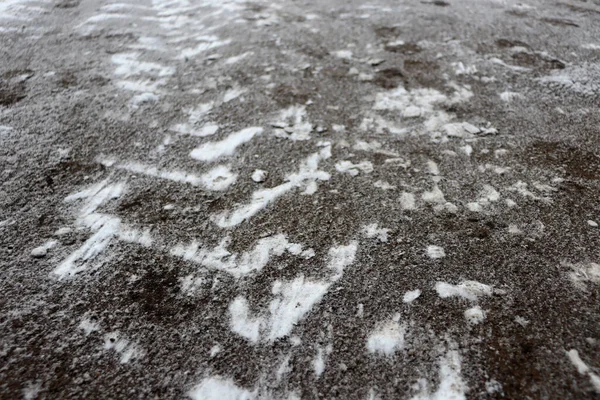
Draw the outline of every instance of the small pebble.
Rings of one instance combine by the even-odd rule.
[[[598,227],[598,223],[592,220],[589,220],[587,221],[588,225],[589,225],[593,227]]]
[[[266,180],[267,176],[267,172],[263,170],[258,169],[254,171],[251,177],[253,181],[258,183],[263,182]]]
[[[41,246],[36,248],[31,251],[31,256],[35,258],[42,258],[46,256],[47,254],[47,248],[43,246]]]

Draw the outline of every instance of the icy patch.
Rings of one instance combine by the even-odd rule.
[[[380,242],[388,242],[388,233],[391,229],[383,228],[379,228],[377,222],[363,227],[362,233],[368,238],[377,238]]]
[[[336,170],[343,173],[348,173],[353,176],[357,176],[360,170],[366,173],[371,173],[373,170],[373,166],[371,162],[366,160],[359,163],[355,164],[350,161],[345,160],[337,163],[335,165]]]
[[[335,271],[335,275],[331,279],[335,281],[341,278],[346,267],[354,263],[358,246],[358,241],[352,241],[347,245],[343,245],[335,247],[330,248],[328,255],[328,260],[327,267]]]
[[[287,182],[273,188],[263,189],[257,191],[253,193],[250,203],[240,206],[237,209],[212,216],[212,220],[221,228],[230,228],[239,224],[253,216],[262,210],[282,196],[296,188],[305,188],[304,194],[310,195],[316,192],[317,188],[317,181],[329,180],[330,174],[324,171],[318,170],[318,165],[320,161],[331,157],[331,149],[330,145],[326,145],[320,152],[312,154],[302,163],[298,172],[287,176]]]
[[[200,161],[213,161],[224,156],[229,156],[233,154],[238,146],[251,140],[254,136],[262,133],[263,129],[260,127],[250,127],[230,135],[226,138],[218,142],[208,142],[203,144],[192,151],[189,155],[193,158]]]
[[[456,297],[461,297],[468,300],[475,301],[481,296],[490,296],[493,294],[493,290],[491,286],[475,281],[464,281],[457,285],[453,285],[442,282],[437,282],[435,286],[435,290],[441,298]]]
[[[397,351],[404,348],[404,337],[406,329],[405,325],[398,324],[399,316],[398,314],[393,320],[378,324],[373,332],[369,336],[367,340],[367,348],[370,353],[378,355],[391,356]]]
[[[596,97],[600,92],[600,84],[597,79],[600,74],[600,64],[596,63],[588,63],[578,66],[569,66],[562,70],[555,70],[550,75],[536,79],[537,81],[549,87],[554,90],[562,91],[566,90],[588,97]]]
[[[188,395],[192,400],[250,400],[255,399],[256,393],[239,387],[230,379],[226,379],[219,376],[215,376],[206,378],[189,392]]]
[[[143,73],[152,73],[159,77],[164,77],[173,75],[175,72],[175,68],[171,67],[167,67],[157,63],[138,61],[139,53],[122,53],[120,54],[115,54],[111,57],[111,61],[118,66],[117,67],[114,72],[115,74],[127,77],[132,76],[139,75]]]
[[[502,100],[506,102],[509,103],[515,100],[522,99],[524,96],[516,92],[506,91],[501,93],[500,94],[501,101]]]

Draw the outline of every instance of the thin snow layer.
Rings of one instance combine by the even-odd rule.
[[[145,164],[138,162],[118,162],[109,158],[99,158],[96,160],[103,165],[112,168],[129,172],[167,180],[178,183],[182,183],[189,184],[193,186],[201,186],[208,190],[215,191],[227,190],[237,179],[237,175],[232,173],[227,166],[218,166],[202,175],[198,175],[179,170],[161,170],[154,166]]]
[[[377,325],[373,332],[371,332],[367,340],[367,348],[370,353],[378,355],[391,356],[397,351],[404,348],[404,337],[406,329],[405,324],[401,324],[396,320],[399,318],[394,318],[394,320],[381,323]]]
[[[457,285],[454,285],[443,282],[436,282],[435,289],[441,298],[456,297],[461,297],[468,300],[475,301],[481,296],[489,296],[493,294],[493,290],[491,286],[475,281],[464,281]]]
[[[596,393],[600,393],[600,376],[592,372],[589,366],[581,359],[577,350],[571,349],[570,351],[566,352],[567,356],[571,362],[577,369],[579,374],[583,375],[587,375]]]
[[[139,359],[144,357],[145,353],[138,345],[125,338],[121,338],[119,334],[115,332],[105,335],[105,342],[103,348],[106,350],[113,350],[119,354],[120,358],[120,363],[123,364],[127,363],[132,360]]]
[[[262,270],[269,262],[272,256],[281,256],[286,251],[291,254],[303,256],[307,258],[311,255],[310,249],[304,250],[301,244],[289,242],[287,238],[284,234],[278,234],[260,239],[256,244],[253,249],[240,254],[232,254],[227,248],[230,243],[230,238],[226,237],[214,249],[202,248],[198,242],[194,241],[187,245],[180,244],[174,247],[171,251],[172,255],[197,263],[209,268],[226,272],[237,278],[241,277],[248,274]]]
[[[378,223],[374,223],[363,227],[362,233],[368,238],[376,238],[382,242],[388,242],[388,234],[391,229],[383,228],[379,228]]]
[[[421,290],[417,289],[416,290],[408,291],[404,294],[403,298],[403,302],[406,303],[410,303],[417,299],[421,294]]]
[[[467,385],[463,382],[461,375],[461,357],[457,350],[449,350],[439,363],[439,378],[440,382],[436,391],[431,393],[427,381],[421,381],[421,392],[410,400],[466,400]]]
[[[434,245],[429,245],[427,248],[427,255],[432,259],[438,259],[442,258],[446,256],[445,251],[442,247]]]
[[[276,137],[286,138],[295,141],[309,140],[313,127],[308,119],[305,106],[294,105],[281,111],[277,119],[273,124],[275,128],[274,133]]]
[[[192,151],[189,155],[193,158],[200,161],[214,161],[221,157],[232,155],[238,146],[251,140],[255,136],[260,134],[263,132],[263,128],[259,127],[249,127],[232,134],[220,141],[216,142],[208,142],[201,145]]]
[[[301,274],[292,280],[284,281],[278,280],[273,283],[272,290],[273,299],[269,302],[268,315],[252,315],[247,298],[239,296],[229,305],[230,327],[232,331],[245,338],[252,344],[256,344],[260,341],[272,342],[280,338],[288,336],[291,332],[294,326],[308,314],[314,305],[318,303],[327,292],[331,284],[340,279],[345,268],[354,262],[357,248],[357,242],[352,242],[348,245],[333,247],[329,250],[327,266],[333,273],[329,280],[313,280],[306,278]]]
[[[304,188],[303,194],[310,195],[315,193],[318,187],[317,180],[324,181],[329,180],[330,174],[324,171],[318,170],[319,161],[325,160],[331,157],[331,149],[330,145],[326,145],[321,151],[313,154],[303,161],[298,172],[291,174],[286,177],[286,182],[273,188],[263,189],[254,192],[249,203],[241,206],[231,211],[213,215],[212,219],[220,228],[230,228],[240,224],[255,215],[282,196],[296,188]]]
[[[485,312],[478,306],[476,306],[465,310],[464,314],[465,318],[469,324],[474,325],[481,323],[485,318]]]
[[[219,376],[215,376],[206,378],[189,392],[188,395],[192,400],[251,400],[256,397],[256,393],[239,387],[230,379],[226,379]]]
[[[365,173],[369,173],[373,172],[373,166],[371,162],[365,160],[355,164],[350,161],[345,160],[337,162],[335,165],[336,170],[342,173],[348,173],[353,176],[359,175],[359,171],[363,171]]]

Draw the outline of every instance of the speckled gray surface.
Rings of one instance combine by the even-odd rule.
[[[8,0],[0,8],[0,399],[55,399],[289,399],[579,399],[600,397],[600,191],[600,3],[595,1],[295,1],[146,0],[118,2],[90,0]]]

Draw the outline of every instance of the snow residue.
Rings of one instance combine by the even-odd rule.
[[[362,161],[357,164],[355,164],[350,161],[345,160],[337,163],[335,165],[336,170],[343,173],[346,172],[353,176],[358,175],[360,170],[366,173],[371,173],[373,170],[373,166],[371,162],[366,160]]]
[[[109,243],[120,231],[121,223],[119,218],[95,213],[96,209],[105,203],[113,199],[119,198],[122,194],[124,190],[124,183],[108,184],[108,179],[101,182],[77,193],[67,196],[64,201],[70,202],[83,199],[88,200],[82,207],[76,224],[92,229],[95,233],[80,247],[72,253],[60,264],[52,272],[61,279],[74,275],[88,268],[91,262],[101,253],[105,250]]]
[[[247,89],[239,88],[235,87],[237,88],[233,88],[226,91],[223,97],[223,103],[226,103],[231,101],[239,97],[247,92]]]
[[[374,181],[374,186],[383,190],[391,190],[396,189],[396,186],[394,186],[385,181],[379,180],[375,182]]]
[[[208,268],[219,270],[226,272],[237,278],[255,272],[262,270],[269,262],[272,256],[281,256],[287,251],[294,254],[306,257],[306,254],[302,250],[302,245],[290,242],[284,234],[279,234],[260,239],[256,244],[252,250],[239,254],[231,253],[227,248],[230,242],[230,238],[226,237],[215,248],[211,249],[202,248],[198,242],[194,241],[187,246],[180,244],[171,249],[171,254],[178,257],[200,264]]]
[[[188,118],[188,122],[174,125],[171,130],[181,134],[187,134],[200,137],[209,136],[215,133],[218,128],[215,124],[205,122],[207,116],[211,111],[214,106],[214,102],[206,102],[208,103],[203,103],[194,108],[187,110]]]
[[[229,305],[230,324],[231,330],[254,344],[260,341],[272,342],[280,338],[288,336],[295,325],[309,313],[313,306],[319,302],[333,283],[340,279],[345,268],[354,262],[358,242],[352,242],[348,245],[333,247],[328,252],[328,270],[333,270],[333,275],[327,280],[322,281],[305,278],[302,274],[290,281],[284,281],[278,280],[273,283],[272,290],[273,297],[269,305],[269,315],[252,315],[248,302],[245,297],[239,296]]]
[[[145,104],[157,103],[159,101],[159,97],[156,94],[148,92],[145,92],[140,94],[133,97],[130,102],[132,109],[137,109],[141,106]]]
[[[374,238],[376,237],[379,241],[383,242],[387,242],[388,238],[388,233],[391,229],[383,228],[379,228],[377,222],[363,227],[362,233],[368,238]]]
[[[328,260],[327,267],[335,271],[335,275],[332,276],[332,280],[338,280],[342,276],[344,271],[346,267],[354,263],[358,246],[358,241],[352,241],[347,245],[343,245],[335,247],[330,248],[328,255]]]
[[[23,398],[25,400],[32,400],[37,399],[42,389],[42,385],[41,382],[31,382],[22,390]],[[0,12],[0,19],[2,19],[2,15]]]
[[[352,51],[348,50],[339,50],[331,53],[334,56],[343,59],[352,59],[353,55]]]
[[[484,185],[479,198],[476,202],[468,203],[467,208],[471,211],[476,212],[481,211],[482,207],[487,205],[500,199],[500,194],[495,188],[490,185]]]
[[[320,346],[318,347],[316,356],[313,361],[313,366],[315,374],[317,378],[321,376],[325,369],[325,365],[327,356],[332,352],[333,348],[330,344],[324,348]]]
[[[474,325],[481,323],[485,318],[485,312],[478,306],[476,306],[465,310],[464,314],[465,318],[469,324]]]
[[[572,270],[568,275],[569,278],[575,287],[583,291],[587,291],[586,283],[600,284],[600,264],[589,262],[591,263],[566,264],[564,265]]]
[[[221,346],[219,344],[215,344],[210,350],[210,357],[213,358],[222,350]]]
[[[180,280],[181,292],[189,296],[193,295],[200,287],[205,280],[201,277],[197,277],[191,274],[179,279]]]
[[[590,382],[594,388],[596,393],[600,393],[600,376],[599,376],[592,372],[588,365],[581,359],[577,350],[571,349],[570,351],[566,352],[567,356],[572,363],[577,369],[579,374],[584,375],[588,375]]]
[[[137,53],[122,53],[120,54],[115,54],[111,57],[111,61],[118,66],[117,67],[114,72],[117,75],[128,77],[152,72],[156,76],[161,77],[172,76],[175,72],[175,68],[164,66],[158,63],[137,61],[140,55]]]
[[[301,274],[292,281],[275,281],[272,287],[273,298],[269,306],[269,316],[257,317],[251,317],[247,301],[244,297],[238,296],[229,307],[230,323],[232,331],[247,339],[254,344],[258,342],[261,335],[268,343],[289,335],[294,326],[309,312],[313,305],[319,302],[329,287],[328,283],[306,279]]]
[[[219,376],[215,376],[206,378],[189,392],[188,395],[192,400],[251,400],[256,397],[256,393],[239,387],[230,379],[226,379]]]
[[[600,73],[600,64],[596,63],[586,63],[576,66],[569,66],[565,69],[552,71],[550,75],[536,79],[540,83],[550,87],[551,89],[566,90],[585,96],[596,97],[600,92],[600,85],[596,78]]]
[[[432,259],[438,259],[442,258],[446,256],[446,254],[443,248],[439,246],[433,245],[429,245],[427,248],[427,255]]]
[[[421,290],[417,289],[414,290],[406,292],[403,297],[403,302],[406,303],[410,303],[417,299],[421,294]]]
[[[486,391],[489,395],[496,393],[502,393],[502,384],[497,381],[493,379],[491,379],[485,383]]]
[[[411,400],[466,400],[466,394],[467,388],[461,377],[461,358],[457,350],[451,350],[440,360],[439,367],[439,378],[440,382],[436,391],[431,393],[427,382],[423,380],[420,381],[421,390],[419,394],[411,398]]]
[[[103,348],[106,350],[113,350],[120,355],[120,363],[123,364],[127,363],[132,360],[139,359],[144,357],[145,353],[137,344],[133,343],[126,339],[118,337],[120,336],[118,332],[113,332],[105,335],[105,342]]]
[[[189,155],[193,158],[200,161],[213,161],[224,156],[229,156],[233,154],[238,146],[251,140],[254,136],[262,133],[263,129],[260,127],[249,127],[230,135],[224,139],[218,142],[208,142],[203,144],[192,151]]]
[[[222,191],[227,189],[235,182],[237,178],[237,174],[232,173],[227,166],[222,165],[214,168],[209,171],[201,176],[201,181],[204,187],[209,190],[216,191]]]
[[[167,180],[179,183],[185,183],[194,186],[201,186],[208,190],[217,191],[225,190],[236,181],[237,175],[232,173],[227,166],[218,166],[204,174],[199,176],[195,174],[180,170],[162,170],[155,166],[133,161],[118,162],[110,158],[102,158],[98,157],[96,161],[107,167],[127,171],[135,174],[139,174]]]
[[[515,92],[506,91],[501,93],[499,95],[501,99],[502,100],[508,103],[518,99],[524,98],[522,97],[524,96],[519,93]]]
[[[230,65],[236,63],[249,56],[255,54],[252,52],[246,52],[239,55],[230,57],[225,60],[224,63],[228,65]]]
[[[212,216],[212,220],[221,228],[229,228],[238,225],[262,210],[282,196],[296,188],[304,188],[304,194],[310,195],[317,191],[317,180],[328,180],[331,176],[327,172],[318,170],[318,165],[320,161],[331,157],[331,149],[330,145],[326,145],[320,152],[312,154],[302,163],[298,172],[288,175],[285,183],[275,187],[266,189],[259,190],[253,193],[250,203],[240,206],[236,209]]]
[[[437,164],[433,161],[432,160],[428,160],[427,163],[427,169],[430,174],[435,175],[439,175],[440,172]]]
[[[98,324],[90,319],[86,317],[84,317],[78,326],[79,329],[83,330],[86,336],[95,331],[98,331],[100,328]]]
[[[442,282],[436,282],[435,289],[441,298],[455,297],[456,296],[464,298],[468,300],[475,301],[481,296],[490,296],[494,293],[492,287],[476,281],[464,281],[457,285],[454,285]]]
[[[281,111],[276,121],[272,123],[274,129],[274,133],[276,137],[286,138],[295,141],[310,140],[310,134],[312,131],[312,125],[308,120],[307,114],[305,106],[295,105]]]
[[[415,198],[414,194],[406,192],[403,192],[400,196],[399,200],[401,204],[402,209],[405,210],[414,210],[416,209],[416,205]]]
[[[367,340],[367,348],[370,353],[388,356],[392,356],[396,351],[404,348],[404,337],[406,329],[405,325],[399,323],[399,315],[396,315],[393,320],[385,322],[379,323],[374,330],[369,336]]]
[[[398,110],[409,113],[408,117],[414,117],[416,112],[415,107],[419,111],[418,115],[421,116],[432,113],[436,104],[442,103],[448,100],[447,96],[434,89],[425,88],[421,88],[408,91],[403,87],[399,87],[390,91],[377,93],[373,110]]]
[[[435,185],[433,189],[430,191],[426,191],[422,193],[422,200],[428,203],[433,203],[442,204],[446,202],[445,198],[443,193],[437,185]]]

